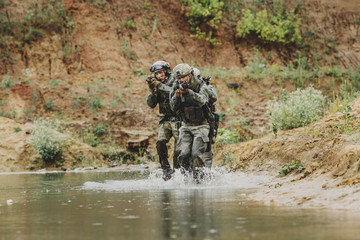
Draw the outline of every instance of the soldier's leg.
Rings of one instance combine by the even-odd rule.
[[[179,130],[178,150],[179,152],[178,160],[181,167],[182,167],[186,170],[190,170],[190,163],[191,151],[193,139],[191,132],[186,128],[185,127],[181,127]]]
[[[178,147],[179,133],[179,129],[181,126],[181,122],[173,122],[171,123],[172,127],[172,135],[174,138],[174,142],[175,142],[174,146],[173,159],[173,168],[175,169],[179,169],[181,167],[178,159],[179,153]]]
[[[211,150],[211,144],[209,141],[207,144],[207,148],[205,152],[203,154],[204,163],[205,167],[210,169],[212,165],[213,154]]]
[[[193,132],[194,134],[194,142],[192,148],[193,170],[194,168],[194,178],[196,181],[200,181],[203,177],[204,173],[203,168],[207,166],[208,157],[207,154],[207,150],[209,142],[208,133],[208,128],[209,127],[205,126],[201,127]]]
[[[161,167],[163,170],[163,179],[168,181],[171,177],[172,170],[170,165],[168,161],[168,150],[166,145],[169,140],[171,136],[171,129],[170,124],[169,122],[165,122],[161,124],[160,125],[159,130],[158,139],[156,143],[157,152],[158,154]]]

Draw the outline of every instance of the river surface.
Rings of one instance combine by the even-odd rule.
[[[29,174],[0,174],[0,240],[27,239],[132,239],[136,240],[187,239],[264,239],[268,240],[297,239],[301,240],[318,239],[330,240],[349,239],[360,239],[360,216],[348,211],[301,209],[294,207],[267,207],[247,200],[246,196],[256,189],[256,183],[238,174],[233,174],[217,171],[206,184],[198,184],[185,180],[179,172],[171,181],[164,182],[158,173],[143,171],[103,172],[80,172]]]

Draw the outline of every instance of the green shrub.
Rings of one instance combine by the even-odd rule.
[[[91,110],[95,110],[99,109],[103,107],[102,101],[100,97],[97,97],[92,95],[89,100],[88,103],[89,106]]]
[[[125,21],[124,26],[129,29],[136,30],[136,26],[134,21],[131,19],[129,19]]]
[[[100,124],[96,126],[93,130],[94,135],[98,137],[102,135],[106,132],[106,127]]]
[[[269,113],[273,127],[274,134],[278,129],[290,129],[299,127],[307,125],[313,121],[318,119],[322,115],[324,108],[325,98],[320,91],[316,90],[311,86],[304,90],[299,89],[289,94],[285,90],[280,101],[276,102],[269,107]]]
[[[85,143],[91,146],[91,147],[95,147],[100,143],[100,139],[92,132],[89,131],[89,130],[84,134],[83,139],[84,143]]]
[[[281,177],[285,176],[286,175],[294,170],[295,170],[299,173],[303,171],[305,168],[302,164],[300,160],[292,160],[292,162],[291,163],[287,163],[283,165],[281,171],[279,173]]]
[[[343,72],[341,68],[337,66],[335,66],[335,67],[327,69],[324,70],[324,74],[328,76],[338,77],[342,77],[343,76]]]
[[[27,36],[26,36],[24,41],[27,43],[31,43],[33,41],[37,41],[35,40],[40,39],[43,35],[41,30],[39,29],[34,28],[30,27],[28,32]]]
[[[356,70],[354,73],[351,69],[349,72],[350,74],[350,78],[353,84],[356,88],[356,90],[360,90],[360,65],[358,65]]]
[[[221,45],[221,43],[217,41],[217,39],[213,37],[213,32],[217,29],[220,22],[222,18],[224,2],[220,0],[182,0],[183,4],[189,6],[191,12],[186,14],[189,23],[191,27],[191,31],[196,33],[189,36],[205,40],[213,45]],[[200,23],[205,23],[206,27],[205,27]]]
[[[49,82],[50,89],[51,88],[55,88],[61,80],[57,79],[51,79]]]
[[[1,84],[1,88],[2,88],[6,89],[14,86],[12,82],[12,80],[9,74],[7,74],[3,76]]]
[[[300,19],[297,18],[295,14],[295,10],[290,11],[290,13],[286,13],[284,7],[279,7],[275,9],[274,15],[270,13],[265,9],[254,15],[249,9],[243,9],[242,12],[243,16],[237,25],[237,32],[239,37],[242,38],[251,33],[255,33],[259,38],[269,42],[274,42],[287,44],[290,43],[300,44],[302,39],[300,32]]]
[[[219,146],[221,145],[235,143],[240,142],[245,140],[241,134],[240,133],[240,132],[235,129],[236,130],[231,130],[222,128],[218,128],[218,132],[216,140],[216,145]]]
[[[49,111],[54,111],[55,109],[54,108],[54,104],[52,100],[51,99],[47,101],[44,106],[45,106],[45,109]]]
[[[252,80],[255,81],[259,80],[265,77],[269,73],[267,69],[267,65],[266,60],[265,58],[261,59],[259,58],[257,52],[252,60],[251,58],[250,64],[249,65],[245,67],[246,75],[247,78]]]
[[[39,119],[34,122],[34,128],[31,134],[30,143],[38,154],[39,154],[44,161],[50,163],[55,163],[57,159],[61,157],[66,138],[65,136],[58,131],[59,129],[58,124],[44,119]]]
[[[14,132],[18,133],[19,132],[23,130],[19,127],[15,127],[14,130]]]

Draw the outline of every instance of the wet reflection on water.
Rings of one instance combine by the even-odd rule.
[[[246,200],[246,195],[256,187],[255,183],[240,174],[231,174],[218,170],[213,173],[213,178],[206,183],[198,185],[185,180],[180,173],[173,179],[165,183],[158,172],[149,176],[149,172],[99,172],[77,173],[23,174],[0,175],[0,240],[7,239],[328,239],[360,239],[360,217],[350,212],[317,210],[305,210],[290,208],[278,208],[261,206]]]

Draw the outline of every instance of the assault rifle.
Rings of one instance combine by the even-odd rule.
[[[147,83],[150,83],[154,81],[155,80],[156,80],[154,73],[151,73],[150,76],[149,74],[145,80]]]

